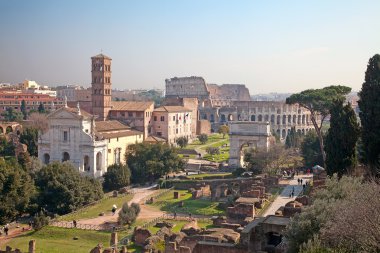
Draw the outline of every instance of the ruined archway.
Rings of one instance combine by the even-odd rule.
[[[245,121],[243,122],[231,122],[229,126],[230,126],[230,136],[229,134],[230,142],[230,150],[229,167],[236,168],[242,166],[242,151],[244,151],[244,147],[262,149],[267,150],[269,149],[270,141],[273,137],[271,134],[270,125],[268,122],[263,123],[257,122],[253,122]]]

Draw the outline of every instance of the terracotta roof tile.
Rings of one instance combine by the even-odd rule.
[[[116,120],[108,120],[106,121],[96,121],[95,124],[96,129],[98,132],[109,131],[125,130],[129,130],[130,128],[130,127]]]
[[[144,111],[153,105],[155,103],[152,101],[112,101],[111,106],[112,104],[112,108],[111,111]]]
[[[160,107],[155,109],[154,111],[159,112],[190,112],[193,111],[185,107],[181,106],[162,106]]]

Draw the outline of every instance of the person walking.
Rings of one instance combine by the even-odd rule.
[[[114,204],[112,208],[112,215],[115,215],[117,207],[115,204]]]
[[[9,226],[7,223],[4,228],[5,235],[8,236]]]
[[[75,220],[73,220],[73,227],[76,228],[77,228],[77,221]]]

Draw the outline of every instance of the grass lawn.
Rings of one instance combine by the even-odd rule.
[[[99,243],[102,243],[105,247],[109,246],[109,242],[111,237],[111,232],[94,231],[75,229],[71,229],[52,227],[48,226],[36,232],[32,231],[19,237],[14,238],[7,244],[13,248],[19,248],[23,252],[28,252],[28,242],[34,238],[36,241],[36,253],[61,253],[63,252],[68,253],[72,252],[77,253],[87,253]],[[123,238],[125,235],[119,232],[119,239]],[[78,240],[73,240],[73,237],[78,237]]]
[[[203,144],[197,139],[195,139],[192,143],[188,144],[185,148],[187,149],[191,149],[200,148],[203,146],[206,146],[216,142],[219,142],[225,140],[228,142],[229,138],[227,134],[223,140],[223,138],[222,134],[212,134],[208,136],[208,139],[206,143],[204,144]]]
[[[204,173],[206,174],[202,174],[188,175],[187,178],[190,179],[208,179],[208,177],[212,177],[212,178],[216,177],[225,178],[223,177],[228,177],[232,175],[232,173],[217,173],[211,174],[213,173],[208,174],[210,173]]]
[[[133,195],[131,194],[127,194],[129,195],[124,195],[116,197],[105,198],[103,199],[99,202],[93,205],[84,208],[77,211],[78,212],[68,214],[57,218],[59,219],[57,220],[68,221],[77,220],[98,217],[101,212],[107,213],[111,213],[112,205],[116,204],[118,208],[122,206],[124,204],[123,203],[127,202],[132,199]]]
[[[177,199],[173,199],[173,191],[170,191],[157,199],[152,205],[160,208],[160,210],[173,213],[175,212],[180,213],[191,213],[195,215],[222,215],[226,212],[224,210],[218,207],[219,202],[214,202],[209,200],[201,199],[192,199],[192,194],[187,192],[187,190],[174,190],[179,192],[181,198]],[[184,201],[184,207],[179,207],[179,202]]]
[[[178,220],[166,219],[163,221],[167,221],[176,225],[172,228],[172,232],[176,232],[174,233],[180,232],[181,228],[190,221],[182,220]],[[211,228],[213,227],[212,222],[211,220],[207,220],[203,221],[198,221],[198,226],[201,228]],[[148,228],[152,234],[155,234],[158,230],[159,232],[160,228],[152,226],[150,227],[148,227]]]

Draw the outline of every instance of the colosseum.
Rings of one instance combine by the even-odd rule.
[[[224,84],[220,85],[212,84],[207,84],[203,78],[194,76],[190,77],[185,77],[166,79],[166,98],[198,98],[198,120],[207,120],[211,122],[212,131],[217,131],[220,125],[228,123],[230,121],[240,121],[269,122],[271,126],[271,131],[284,140],[292,127],[295,127],[296,131],[304,134],[314,128],[310,120],[310,113],[303,108],[297,105],[287,105],[285,101],[281,102],[277,101],[252,101],[250,95],[249,91],[244,84]]]

